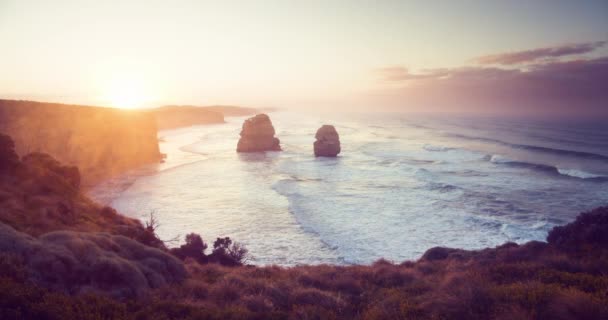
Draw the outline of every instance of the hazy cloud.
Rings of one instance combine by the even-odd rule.
[[[474,59],[475,62],[481,64],[488,64],[509,65],[534,62],[540,59],[547,58],[555,58],[569,55],[589,53],[605,45],[606,41],[600,41],[596,42],[582,43],[551,47],[541,48],[530,50],[489,55],[481,56]]]
[[[524,69],[503,68],[476,66],[463,67],[419,74],[411,73],[405,68],[392,67],[379,70],[385,82],[393,84],[384,91],[383,96],[387,99],[386,103],[400,108],[419,109],[426,111],[455,111],[523,113],[558,113],[562,114],[575,113],[579,115],[594,114],[608,115],[608,57],[592,59],[583,59],[571,61],[561,61],[529,65]],[[394,84],[402,84],[396,90]]]
[[[419,73],[411,73],[408,68],[403,67],[399,66],[380,68],[376,70],[382,80],[390,82],[398,82],[410,80],[435,79],[449,76],[451,70],[447,69],[432,69],[424,70]]]

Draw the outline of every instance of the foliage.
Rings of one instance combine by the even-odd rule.
[[[229,237],[219,238],[216,239],[213,244],[213,250],[211,254],[207,255],[204,253],[208,246],[204,241],[201,236],[195,233],[191,233],[185,236],[186,243],[177,248],[169,250],[172,254],[183,260],[190,258],[200,263],[207,263],[212,262],[227,266],[239,266],[244,264],[248,258],[248,250],[241,244],[237,242],[233,242]]]

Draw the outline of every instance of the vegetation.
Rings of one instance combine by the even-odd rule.
[[[533,241],[522,245],[508,243],[498,247],[475,251],[445,248],[431,248],[417,261],[408,261],[398,264],[380,260],[370,266],[300,266],[291,268],[246,266],[247,249],[228,238],[216,238],[210,254],[205,253],[210,246],[196,233],[187,234],[184,245],[170,250],[154,233],[158,224],[153,215],[145,225],[120,215],[112,208],[99,206],[85,197],[79,190],[74,169],[65,167],[46,155],[35,155],[19,161],[10,138],[0,135],[0,235],[0,319],[335,319],[608,319],[608,206],[581,214],[572,224],[552,229],[546,242]]]
[[[207,255],[205,253],[207,246],[199,234],[191,233],[185,237],[185,243],[178,248],[171,249],[170,252],[181,259],[184,260],[189,258],[201,264],[210,263],[217,263],[226,266],[240,266],[246,263],[248,251],[243,245],[237,242],[233,242],[229,237],[217,238],[213,245],[213,250],[211,254]]]
[[[84,195],[80,188],[80,173],[78,168],[74,166],[65,166],[49,155],[37,152],[25,155],[20,160],[15,150],[15,145],[10,137],[0,134],[0,204],[2,208],[0,212],[0,223],[4,223],[19,231],[35,236],[58,230],[69,230],[83,232],[106,232],[123,235],[153,247],[164,249],[164,244],[151,232],[138,221],[121,215],[113,208],[101,206]]]
[[[395,264],[381,260],[370,266],[300,266],[291,268],[242,266],[229,267],[214,263],[200,264],[192,259],[187,259],[186,266],[189,276],[184,282],[151,290],[149,298],[133,300],[112,300],[99,295],[80,295],[70,296],[40,288],[22,281],[23,273],[19,268],[1,268],[0,281],[0,319],[13,319],[9,316],[20,312],[34,312],[22,318],[41,319],[68,319],[78,310],[83,310],[90,319],[377,319],[606,319],[608,312],[608,248],[587,238],[588,251],[570,251],[556,243],[531,242],[524,245],[508,244],[496,248],[477,251],[455,250],[442,257],[423,258],[418,261]],[[608,217],[608,207],[591,212],[596,216],[592,229],[598,226],[597,221]],[[190,234],[188,243],[193,247],[205,248],[201,238]],[[5,258],[0,264],[14,266],[19,264],[14,258]],[[586,228],[576,230],[577,235],[585,232]]]
[[[597,235],[596,230],[608,231],[608,206],[581,215],[577,221],[563,228],[556,229],[550,234],[560,233],[557,242],[550,236],[549,242],[532,242],[522,245],[510,243],[491,249],[472,251],[442,248],[430,250],[419,261],[396,264],[381,259],[371,266],[300,266],[291,268],[243,266],[230,267],[215,263],[200,264],[192,253],[203,254],[207,246],[197,234],[190,234],[182,248],[185,255],[188,278],[181,282],[151,290],[145,299],[114,300],[98,294],[69,295],[37,286],[25,280],[25,272],[18,257],[3,255],[0,261],[0,319],[69,319],[79,312],[86,312],[78,318],[105,319],[605,319],[608,314],[608,248]],[[584,250],[573,250],[566,239],[576,239],[577,243],[584,244]],[[228,242],[222,239],[215,247],[225,247]]]
[[[27,278],[31,283],[67,293],[101,293],[118,298],[133,297],[142,297],[148,294],[149,289],[182,282],[186,276],[185,268],[179,260],[167,253],[122,236],[105,233],[62,231],[51,232],[36,238],[17,231],[6,225],[0,223],[0,252],[12,255],[21,261]]]

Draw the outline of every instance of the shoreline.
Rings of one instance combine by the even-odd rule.
[[[43,155],[20,161],[14,153],[7,164],[17,170],[0,170],[0,182],[4,197],[11,195],[8,207],[19,202],[25,202],[27,219],[21,219],[25,213],[15,206],[0,224],[0,314],[22,314],[31,319],[55,317],[71,319],[84,312],[97,318],[171,318],[176,316],[188,319],[289,319],[292,314],[322,319],[393,319],[413,317],[424,319],[451,318],[500,319],[555,318],[567,308],[569,318],[600,319],[608,315],[606,293],[608,258],[608,206],[580,213],[574,222],[552,229],[544,241],[530,241],[523,244],[508,242],[478,250],[466,250],[436,246],[427,249],[420,259],[394,263],[382,258],[369,265],[306,264],[288,267],[246,265],[246,251],[235,251],[230,238],[217,238],[209,254],[200,235],[190,234],[185,245],[170,250],[158,237],[154,220],[143,224],[120,214],[114,208],[98,206],[81,193],[72,173]],[[54,208],[52,202],[29,201],[41,196],[82,207],[73,211],[64,204]],[[299,254],[306,254],[299,248],[290,248]],[[217,245],[229,240],[227,248]],[[278,232],[273,239],[281,243]]]

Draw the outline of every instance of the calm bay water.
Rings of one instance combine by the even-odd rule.
[[[161,223],[160,238],[169,239],[191,232],[200,233],[208,242],[219,236],[229,236],[247,245],[254,258],[252,263],[290,265],[309,263],[368,264],[382,257],[396,261],[418,258],[427,249],[436,245],[473,249],[499,245],[507,241],[521,242],[544,239],[551,227],[571,222],[578,212],[608,204],[608,129],[600,123],[594,123],[481,118],[435,118],[388,114],[317,116],[287,112],[278,112],[270,114],[284,151],[253,154],[236,154],[235,149],[243,118],[228,118],[227,124],[184,128],[160,132],[161,151],[169,155],[165,163],[141,169],[100,185],[91,191],[92,196],[130,216],[145,219],[153,210]],[[315,130],[323,124],[335,124],[342,142],[342,154],[337,158],[315,158],[312,153]]]

